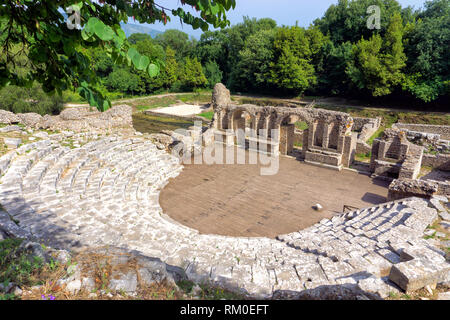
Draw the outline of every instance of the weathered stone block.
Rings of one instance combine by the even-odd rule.
[[[23,141],[19,138],[4,138],[4,143],[9,147],[15,148],[19,147],[19,146],[22,142]]]
[[[118,291],[122,290],[126,292],[132,292],[136,291],[138,283],[137,281],[137,277],[136,273],[132,272],[128,272],[127,274],[123,274],[117,279],[111,279],[109,284],[109,288],[112,290],[116,290]]]
[[[429,261],[422,259],[415,259],[397,264],[392,267],[389,275],[389,279],[407,292],[412,292],[428,285],[432,286],[444,281],[448,281],[450,274],[450,265],[448,262],[434,263],[430,263]]]

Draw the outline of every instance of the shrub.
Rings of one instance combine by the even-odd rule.
[[[23,113],[34,112],[42,115],[49,114],[59,114],[63,108],[63,98],[57,94],[51,95],[46,94],[42,89],[40,85],[35,85],[31,88],[27,88],[14,86],[7,86],[0,90],[0,109],[10,111],[16,113]]]

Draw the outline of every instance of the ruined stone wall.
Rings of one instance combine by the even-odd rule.
[[[428,154],[424,154],[422,160],[422,166],[429,166],[433,168],[433,169],[437,169],[445,171],[450,171],[450,154],[440,154],[434,155]]]
[[[299,144],[303,144],[304,134],[304,132],[300,130],[295,130],[294,133],[294,145],[297,144],[297,145]]]
[[[439,186],[437,182],[428,181],[411,179],[395,179],[389,186],[387,201],[392,201],[409,197],[419,197],[428,199],[435,195],[437,195],[439,191]]]
[[[403,145],[401,139],[397,136],[396,136],[388,142],[386,142],[385,151],[383,159],[393,159],[400,160],[405,158],[406,156],[407,148],[402,146],[405,146]]]
[[[376,118],[355,117],[353,117],[353,118],[354,124],[352,130],[357,132],[361,132],[361,131],[365,125],[369,124],[373,124],[375,126],[379,126],[381,123],[381,119],[380,117]]]
[[[398,123],[393,126],[394,127],[403,130],[407,130],[435,134],[439,134],[441,137],[441,139],[448,140],[450,140],[450,125],[438,125],[416,124],[412,124]]]
[[[358,136],[358,140],[360,140],[364,142],[372,136],[379,128],[381,124],[381,117],[373,118],[372,118],[353,117],[354,124],[353,125],[352,131],[355,131],[359,133]]]
[[[333,149],[337,149],[338,144],[339,130],[338,126],[337,125],[333,125],[330,131],[329,135],[329,139],[328,148]]]
[[[419,175],[423,154],[423,147],[412,144],[406,138],[405,133],[395,129],[386,129],[382,138],[375,139],[372,148],[372,152],[370,170],[376,176],[407,178],[415,179]]]
[[[245,129],[249,126],[256,131],[258,137],[250,137],[254,139],[260,139],[259,144],[278,144],[280,154],[288,154],[292,151],[294,142],[302,144],[302,153],[306,161],[315,164],[334,167],[341,171],[342,166],[348,166],[354,157],[356,145],[356,135],[351,134],[351,130],[354,123],[352,117],[346,113],[315,108],[307,107],[271,106],[260,106],[248,104],[240,105],[233,104],[230,99],[228,90],[221,84],[217,84],[214,89],[213,98],[214,116],[213,127],[218,135],[227,135],[226,130],[234,130],[238,128]],[[301,135],[293,130],[296,121],[305,121],[309,127]],[[246,114],[251,121],[247,124],[239,122],[242,114]],[[278,130],[282,134],[278,137],[272,136],[272,130]],[[267,133],[260,133],[261,129],[265,129]],[[228,138],[222,141],[232,142]]]
[[[314,147],[322,147],[323,142],[324,130],[324,124],[320,122],[315,125],[314,136]]]
[[[406,178],[413,179],[417,178],[420,172],[422,162],[423,152],[423,148],[419,146],[410,145],[409,150],[399,172],[399,178]]]
[[[372,151],[372,147],[366,143],[359,140],[358,140],[356,144],[356,153],[359,154],[367,154]]]
[[[104,112],[100,112],[89,107],[72,107],[64,109],[59,115],[53,116],[49,115],[41,116],[35,113],[16,114],[2,110],[0,113],[0,123],[21,123],[34,129],[65,130],[71,131],[79,133],[88,131],[102,133],[118,129],[132,129],[132,108],[127,105],[117,105]]]
[[[448,182],[436,181],[436,182],[438,185],[438,195],[444,195],[448,197],[450,196],[450,182]]]
[[[446,182],[430,180],[402,179],[395,179],[389,186],[387,201],[392,201],[409,197],[419,197],[429,199],[434,196],[441,195],[450,196],[450,183]]]
[[[342,162],[344,166],[348,167],[353,163],[356,152],[357,134],[357,133],[352,132],[351,134],[346,136],[345,138],[344,149],[343,155]]]

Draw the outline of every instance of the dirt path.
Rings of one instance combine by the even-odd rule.
[[[446,112],[440,112],[436,111],[432,112],[428,111],[422,111],[414,109],[408,109],[392,107],[392,108],[379,105],[370,106],[361,104],[360,102],[343,98],[327,97],[318,97],[320,98],[314,99],[315,103],[320,105],[332,107],[345,108],[349,107],[364,110],[371,110],[391,112],[411,112],[441,115],[449,114]],[[282,98],[270,96],[266,96],[255,94],[235,94],[231,96],[236,99],[243,99],[247,98],[260,99],[272,99],[284,103],[307,104],[311,103],[313,99],[303,99]],[[113,104],[132,103],[137,101],[155,98],[161,98],[189,94],[187,93],[166,93],[164,94],[154,95],[116,100],[112,102]],[[78,107],[89,106],[85,103],[81,104],[70,103],[66,103],[64,107]]]
[[[132,98],[121,99],[112,101],[113,104],[126,103],[128,103],[147,99],[156,98],[162,98],[172,96],[174,96],[183,95],[187,93],[165,93],[167,94],[163,94],[147,96]],[[67,103],[63,105],[66,107],[84,107],[89,105],[87,103],[79,104],[70,103]]]

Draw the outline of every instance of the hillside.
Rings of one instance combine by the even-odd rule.
[[[153,38],[154,38],[159,34],[164,33],[162,32],[145,26],[134,24],[127,23],[129,24],[127,24],[121,23],[121,26],[125,33],[127,37],[135,33],[141,33],[148,34]]]

